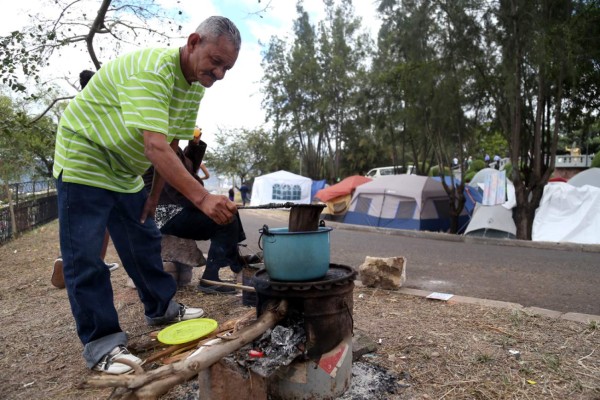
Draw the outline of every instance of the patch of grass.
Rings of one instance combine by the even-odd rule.
[[[590,320],[587,326],[587,330],[592,332],[595,331],[599,330],[600,328],[598,321],[594,320]]]
[[[511,324],[515,327],[520,327],[523,323],[523,313],[518,310],[512,310],[510,317]]]
[[[517,343],[517,339],[516,341],[514,338],[506,336],[502,336],[499,341],[499,343],[501,346],[501,347],[505,349],[514,347]]]
[[[476,359],[476,362],[479,363],[488,363],[492,361],[493,361],[493,357],[489,355],[485,354],[479,354]]]
[[[526,364],[522,363],[519,369],[519,373],[520,373],[527,376],[531,376],[534,374],[534,370],[527,366]]]
[[[554,354],[545,354],[542,359],[547,367],[551,370],[555,372],[557,372],[560,370],[561,364],[559,356]]]

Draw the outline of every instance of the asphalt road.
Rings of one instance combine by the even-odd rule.
[[[526,242],[524,246],[517,245],[519,241],[505,241],[503,246],[492,240],[471,240],[464,242],[454,235],[433,234],[422,234],[415,232],[400,232],[382,233],[374,230],[327,222],[334,228],[331,234],[331,262],[356,267],[363,263],[366,256],[384,257],[403,256],[407,258],[407,280],[404,287],[500,301],[515,302],[527,307],[538,307],[558,311],[600,315],[600,246],[582,251],[580,246],[555,246]],[[288,213],[278,210],[240,210],[247,238],[247,248],[244,252],[258,251],[259,228],[266,224],[270,227],[287,227]]]

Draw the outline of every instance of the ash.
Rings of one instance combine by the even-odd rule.
[[[299,318],[292,318],[288,317],[283,323],[267,331],[258,339],[251,344],[243,347],[234,353],[233,357],[238,364],[243,367],[251,370],[261,376],[267,378],[274,374],[279,368],[289,365],[298,357],[304,354],[306,336],[303,324],[303,319]],[[253,350],[263,352],[264,357],[250,357],[250,351]]]
[[[301,349],[305,341],[305,333],[302,327],[288,328],[278,325],[270,331],[267,331],[254,347],[264,351],[264,357],[245,360],[252,371],[264,377],[268,377],[277,371],[280,367],[290,365],[294,359],[304,353]]]
[[[381,367],[376,365],[359,361],[352,364],[352,379],[350,388],[344,394],[337,399],[342,400],[355,400],[374,399],[381,400],[388,399],[389,394],[395,394],[400,387],[398,384],[398,377]]]

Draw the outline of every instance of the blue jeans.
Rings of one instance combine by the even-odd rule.
[[[241,271],[242,265],[239,260],[238,243],[244,241],[246,237],[238,214],[235,215],[234,221],[225,225],[220,225],[215,222],[198,209],[194,207],[184,207],[182,210],[170,219],[160,229],[161,233],[187,239],[192,239],[197,241],[204,240],[211,240],[210,246],[207,258],[207,263],[202,278],[205,279],[219,281],[219,269],[228,265],[234,273]]]
[[[57,182],[61,255],[63,259],[63,269],[66,287],[79,338],[85,346],[83,354],[90,369],[115,346],[127,344],[127,335],[121,330],[113,300],[113,293],[109,272],[100,256],[106,226],[124,268],[134,282],[143,305],[147,322],[152,325],[170,322],[177,314],[180,306],[172,300],[176,290],[176,283],[170,274],[164,272],[161,256],[161,235],[153,219],[149,218],[143,225],[139,221],[147,196],[145,189],[133,194],[120,193],[79,184],[62,182],[62,175]]]

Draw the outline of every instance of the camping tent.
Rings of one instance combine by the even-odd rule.
[[[312,179],[305,177],[282,170],[272,173],[260,176],[255,178],[252,190],[252,195],[250,205],[254,206],[272,203],[281,203],[290,202],[300,204],[311,204],[311,193]]]
[[[501,176],[505,171],[500,171],[490,168],[484,168],[476,173],[472,180],[468,184],[471,188],[479,190],[479,198],[475,208],[472,213],[471,219],[465,231],[465,235],[472,236],[479,236],[497,238],[516,238],[516,226],[512,217],[512,209],[516,204],[516,199],[514,186],[511,181]],[[497,196],[489,190],[486,192],[486,186],[492,184],[496,175],[495,183],[502,181],[506,182],[506,188],[495,187],[501,195]],[[488,194],[487,198],[506,199],[503,203],[499,204],[486,205],[482,205],[484,192]],[[467,193],[471,195],[475,194],[471,192]]]
[[[581,187],[585,185],[588,185],[600,188],[600,168],[590,168],[580,172],[571,178],[568,182],[571,186]]]
[[[588,185],[581,187],[576,187],[566,183],[556,183],[544,186],[544,192],[535,216],[532,228],[532,241],[569,242],[587,244],[600,244],[600,188]]]
[[[359,175],[354,175],[344,179],[338,183],[321,190],[317,191],[316,197],[323,202],[327,202],[335,198],[342,196],[347,195],[352,193],[356,187],[368,182],[372,182],[372,179]]]
[[[393,175],[389,176],[383,176],[371,182],[361,185],[356,188],[350,204],[349,209],[344,218],[344,223],[401,229],[440,231],[447,231],[450,225],[449,206],[449,199],[441,183],[429,177],[410,175]],[[465,210],[459,219],[459,225],[463,224],[467,217]]]
[[[326,180],[324,179],[322,180],[314,180],[312,181],[311,190],[311,201],[315,199],[316,193],[320,190],[326,187]]]
[[[471,215],[475,207],[477,202],[481,202],[482,195],[474,188],[468,185],[465,185],[464,190],[465,202],[464,206],[468,214]],[[452,183],[452,177],[448,176],[444,176],[444,180],[447,186],[451,187]],[[431,178],[441,183],[441,177],[435,176]],[[454,184],[457,188],[461,181],[455,178]]]
[[[322,213],[327,214],[338,216],[344,215],[351,200],[351,197],[356,187],[368,182],[372,182],[372,179],[359,175],[355,175],[346,178],[336,184],[320,190],[316,193],[316,198],[326,203],[327,207]]]
[[[465,235],[470,236],[476,236],[496,238],[516,238],[516,226],[512,217],[512,211],[507,209],[501,205],[487,206],[477,204],[470,221],[465,231]]]

